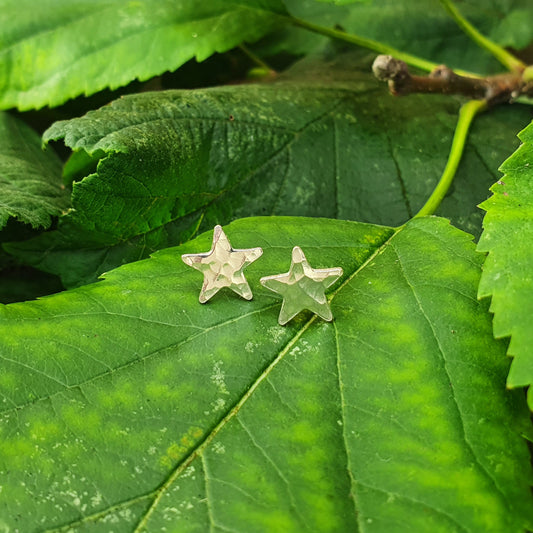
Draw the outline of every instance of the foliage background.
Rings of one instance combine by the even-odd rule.
[[[392,98],[370,73],[374,52],[393,47],[422,67],[440,63],[484,75],[502,71],[497,61],[468,38],[437,1],[342,2],[277,0],[148,2],[0,0],[0,134],[0,302],[0,344],[0,531],[406,531],[522,531],[532,529],[530,419],[522,388],[533,381],[531,346],[531,127],[515,137],[532,119],[528,102],[492,108],[474,122],[451,190],[434,217],[414,217],[440,181],[463,97],[427,95]],[[280,301],[258,284],[259,276],[288,270],[291,247],[298,244],[316,269],[342,265],[345,274],[329,294],[335,321],[330,325],[304,313],[284,328],[275,325]],[[251,303],[224,291],[203,307],[197,301],[201,278],[181,262],[180,254],[208,250],[214,224],[223,224],[235,248],[262,246],[266,253],[245,271],[255,294]],[[494,42],[514,50],[530,64],[533,12],[529,1],[486,2],[457,2],[462,13]],[[363,41],[366,49],[327,38],[320,29],[337,27]]]

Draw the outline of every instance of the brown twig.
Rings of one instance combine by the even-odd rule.
[[[427,76],[412,75],[409,71],[406,63],[389,55],[380,55],[375,60],[372,67],[374,74],[379,80],[388,82],[390,92],[394,95],[405,95],[415,93],[461,94],[476,99],[486,100],[488,104],[493,105],[500,103],[508,103],[522,95],[533,96],[533,83],[525,80],[522,72],[511,72],[499,75],[482,78],[467,77],[459,75],[449,68],[443,65],[436,68]]]

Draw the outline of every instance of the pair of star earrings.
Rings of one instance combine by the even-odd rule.
[[[306,308],[327,321],[331,321],[333,317],[324,291],[333,284],[343,273],[342,268],[314,269],[310,266],[301,248],[295,246],[292,251],[292,260],[289,272],[260,278],[260,284],[283,297],[283,301],[278,320],[280,325],[284,325]],[[248,301],[254,296],[244,275],[243,270],[263,254],[263,248],[233,249],[221,226],[217,225],[214,229],[212,249],[208,252],[204,253],[182,255],[182,260],[188,265],[203,273],[204,279],[199,298],[200,303],[205,303],[221,289],[227,287]]]

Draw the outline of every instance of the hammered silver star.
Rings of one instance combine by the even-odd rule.
[[[333,316],[324,291],[333,284],[342,275],[343,270],[339,267],[324,269],[313,269],[309,264],[301,248],[295,246],[292,251],[292,262],[288,273],[264,277],[260,279],[261,284],[267,288],[283,296],[283,301],[278,320],[280,325],[284,325],[302,311],[306,309],[311,311],[327,321],[331,321]]]
[[[196,254],[185,254],[181,256],[183,261],[188,265],[203,273],[204,279],[199,298],[200,303],[205,303],[217,293],[221,288],[228,287],[239,295],[248,300],[253,298],[252,292],[244,275],[243,270],[262,255],[263,251],[261,247],[248,249],[233,249],[221,226],[217,225],[214,229],[212,249],[208,252]]]

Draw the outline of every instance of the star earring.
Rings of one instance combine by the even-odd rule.
[[[292,251],[292,259],[289,272],[282,274],[264,277],[260,279],[261,285],[283,296],[283,301],[278,320],[280,325],[284,325],[306,308],[327,321],[331,321],[333,316],[325,295],[325,290],[329,287],[342,275],[343,271],[340,267],[325,269],[313,269],[309,264],[301,248],[295,246]]]
[[[184,263],[203,273],[204,280],[199,299],[200,303],[205,303],[217,293],[222,287],[228,287],[240,296],[248,300],[252,300],[253,294],[244,275],[243,270],[262,255],[263,251],[260,247],[248,249],[233,249],[221,226],[217,225],[214,229],[212,249],[208,252],[196,254],[185,254],[181,256]]]

